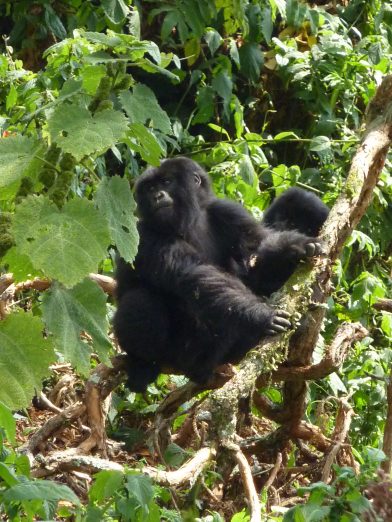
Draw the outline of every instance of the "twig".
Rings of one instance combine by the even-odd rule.
[[[77,402],[51,418],[31,436],[28,442],[20,447],[18,451],[27,454],[31,460],[32,457],[41,443],[45,442],[53,433],[74,421],[86,412],[86,407],[81,402]]]
[[[281,467],[282,463],[282,453],[278,451],[276,459],[275,464],[271,472],[269,477],[263,487],[263,489],[267,492],[274,482]]]
[[[31,280],[27,280],[23,282],[15,283],[12,292],[17,293],[33,289],[39,291],[44,291],[51,287],[52,281],[49,279],[37,277]],[[90,273],[89,278],[100,286],[104,292],[110,295],[114,295],[116,287],[116,282],[113,278],[100,274]],[[14,281],[12,273],[7,273],[0,277],[0,294],[4,292]]]
[[[386,456],[387,460],[383,462],[381,466],[385,473],[389,476],[391,472],[392,466],[392,367],[391,367],[388,381],[387,390],[387,413],[385,425],[384,429],[383,444],[383,450]]]
[[[235,459],[236,459],[241,476],[244,486],[245,493],[248,500],[249,506],[250,518],[250,522],[261,522],[261,507],[258,494],[256,489],[254,483],[250,466],[245,456],[238,446],[235,450],[233,446]]]
[[[332,438],[334,442],[331,450],[325,461],[324,467],[322,473],[321,480],[328,484],[331,471],[332,465],[340,450],[348,434],[354,412],[351,406],[346,399],[342,398],[339,401],[339,408],[337,416],[335,429]]]
[[[49,400],[43,392],[42,391],[39,395],[39,399],[45,408],[56,413],[60,413],[63,411],[62,409],[58,407]]]

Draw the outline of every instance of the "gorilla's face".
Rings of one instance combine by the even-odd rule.
[[[206,202],[212,194],[208,177],[202,169],[194,162],[186,158],[179,157],[173,159],[165,160],[160,167],[147,169],[138,180],[136,184],[135,196],[140,214],[143,220],[157,226],[168,225],[172,228],[179,230],[185,222],[189,223],[197,217]]]

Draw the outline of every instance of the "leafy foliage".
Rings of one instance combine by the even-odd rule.
[[[112,350],[107,334],[111,304],[88,277],[90,271],[113,275],[113,246],[130,263],[136,255],[138,239],[130,186],[146,164],[158,165],[161,158],[179,153],[189,155],[210,170],[217,194],[238,200],[259,218],[274,196],[294,184],[317,191],[329,205],[338,197],[356,144],[365,109],[383,74],[389,73],[392,54],[391,8],[381,0],[335,2],[333,10],[329,5],[292,0],[242,0],[237,2],[197,0],[132,2],[128,0],[104,0],[100,2],[21,0],[0,5],[2,34],[8,34],[0,60],[0,251],[2,272],[12,272],[16,282],[36,276],[51,279],[51,287],[42,297],[33,292],[25,293],[18,306],[30,311],[13,313],[0,323],[2,339],[0,400],[13,409],[25,407],[48,373],[48,366],[58,356],[86,375],[92,351],[105,362]],[[391,361],[392,315],[372,308],[379,297],[391,296],[392,184],[390,157],[378,183],[371,208],[349,241],[335,272],[335,290],[331,297],[321,347],[328,343],[342,321],[361,321],[369,330],[369,337],[355,346],[342,371],[309,386],[308,418],[330,435],[335,411],[329,395],[348,394],[356,413],[350,434],[359,461],[366,461],[367,446],[379,447],[385,420],[385,385]],[[96,477],[84,515],[87,520],[134,516],[136,520],[179,520],[177,512],[167,508],[171,498],[139,475],[104,472]],[[290,512],[289,517],[327,519],[342,509],[359,516],[363,484],[339,469],[333,486],[309,485],[309,503]],[[73,502],[62,489],[53,488],[53,498],[33,497],[33,482],[19,482],[16,456],[0,468],[0,476],[7,488],[30,491],[25,498],[6,497],[6,515],[53,518],[59,497]],[[149,389],[149,400],[118,396],[118,413],[127,408],[142,416],[156,409],[156,401],[167,390],[168,376]],[[10,417],[0,405],[0,418],[9,438],[13,439]],[[269,397],[280,398],[280,388],[271,386]],[[325,414],[320,418],[318,405],[327,403]],[[77,505],[61,516],[73,516]],[[241,511],[236,516],[239,521],[248,515]],[[183,456],[173,453],[174,464]]]
[[[0,322],[0,335],[2,349],[0,355],[1,364],[0,381],[0,400],[10,408],[17,409],[27,406],[35,392],[41,388],[41,379],[48,374],[48,367],[55,359],[53,348],[49,340],[42,338],[43,325],[39,318],[23,312],[19,312],[11,315],[4,320]]]

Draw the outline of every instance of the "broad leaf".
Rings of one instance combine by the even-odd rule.
[[[89,370],[90,348],[88,344],[81,339],[81,332],[87,332],[92,339],[94,349],[100,356],[101,360],[107,360],[111,344],[107,336],[108,324],[106,313],[106,296],[97,284],[87,278],[70,290],[65,289],[56,283],[43,297],[43,311],[45,324],[54,335],[54,340],[57,350],[63,354],[66,360],[70,362],[81,372],[86,374]]]
[[[44,480],[40,481],[29,481],[18,484],[10,488],[3,494],[3,498],[6,502],[31,500],[54,501],[59,501],[61,500],[70,502],[79,506],[80,501],[73,491],[67,486],[52,481]]]
[[[120,254],[126,261],[132,262],[136,256],[139,238],[136,223],[136,218],[133,213],[136,207],[127,179],[117,176],[109,178],[103,178],[98,186],[95,198],[96,203],[101,213],[107,220],[111,235],[111,239],[117,247]]]
[[[259,80],[262,64],[263,66],[263,55],[258,44],[254,43],[246,42],[239,50],[240,64],[240,68],[244,76],[248,78],[249,81],[254,84],[258,82]]]
[[[9,441],[13,443],[15,442],[16,428],[16,422],[10,409],[4,404],[0,402],[0,425],[4,430],[6,436]]]
[[[127,129],[127,122],[125,117],[122,112],[111,110],[106,110],[96,113],[92,116],[88,109],[75,103],[69,104],[63,103],[56,108],[48,119],[48,130],[52,141],[53,141],[66,152],[71,153],[77,160],[94,153],[102,153],[118,142],[119,139],[123,137]]]
[[[0,139],[0,155],[1,159],[0,168],[0,188],[15,184],[15,192],[17,188],[17,183],[24,176],[26,171],[33,160],[35,155],[40,147],[37,141],[31,138],[24,136],[18,135]]]
[[[134,123],[130,125],[128,135],[130,138],[126,142],[131,149],[139,153],[146,162],[152,165],[159,165],[159,161],[164,152],[160,144],[154,135],[141,123]]]
[[[80,281],[89,273],[96,270],[98,264],[106,255],[106,249],[110,241],[108,227],[104,219],[94,207],[93,203],[87,200],[75,199],[67,202],[61,211],[44,196],[29,196],[16,209],[12,229],[16,244],[21,253],[29,256],[34,267],[42,271],[49,277],[57,279],[67,286],[72,286]]]
[[[124,91],[120,93],[119,97],[123,107],[133,124],[134,122],[145,123],[150,122],[152,127],[160,130],[164,133],[171,133],[172,131],[170,120],[166,112],[160,107],[153,91],[148,87],[142,84],[136,84],[132,93],[129,91]]]
[[[149,504],[153,497],[154,492],[153,489],[151,479],[147,476],[140,473],[136,473],[131,471],[127,474],[126,487],[129,492],[138,502],[141,506],[145,506]]]
[[[27,406],[36,392],[41,389],[41,381],[48,373],[48,366],[56,359],[51,342],[43,337],[43,325],[39,317],[33,317],[30,313],[20,312],[10,315],[0,323],[0,364],[1,368],[0,377],[0,400],[11,409],[19,409]]]
[[[120,471],[111,471],[105,470],[100,472],[95,476],[95,480],[92,486],[89,491],[89,496],[90,500],[100,502],[107,498],[109,498],[115,494],[122,486],[124,479],[124,473]]]
[[[221,36],[215,29],[211,28],[207,28],[205,33],[204,36],[205,41],[206,41],[212,55],[214,55],[222,43],[223,42],[223,38]]]
[[[115,24],[121,23],[128,14],[129,10],[123,0],[102,0],[102,6],[104,10],[107,17]]]

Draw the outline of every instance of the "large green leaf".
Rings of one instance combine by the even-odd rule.
[[[131,471],[127,474],[126,483],[126,488],[129,492],[138,502],[144,508],[149,504],[153,497],[154,492],[151,480],[148,476]]]
[[[95,198],[96,203],[100,211],[106,218],[108,222],[112,240],[117,247],[120,254],[126,261],[132,262],[136,256],[139,238],[136,223],[136,218],[133,213],[136,206],[127,180],[118,176],[109,178],[103,178],[98,186]]]
[[[67,286],[72,286],[82,280],[88,273],[97,269],[97,265],[106,256],[106,249],[110,241],[108,226],[105,220],[94,207],[93,203],[87,200],[75,199],[67,202],[61,211],[44,196],[29,196],[17,207],[14,218],[12,230],[18,249],[29,257],[34,267],[41,270],[48,276],[59,280]]]
[[[68,486],[54,482],[54,481],[43,480],[41,481],[29,481],[15,485],[7,490],[3,495],[3,499],[8,502],[15,501],[29,501],[33,500],[52,501],[58,501],[62,500],[70,502],[79,506],[80,502],[78,498],[75,494]]]
[[[120,471],[112,470],[114,471],[104,470],[95,475],[94,483],[89,491],[89,500],[101,502],[105,499],[109,498],[114,495],[117,491],[121,489],[124,479],[124,473]]]
[[[127,129],[127,122],[123,113],[115,110],[107,110],[96,113],[92,116],[90,112],[84,107],[76,103],[68,104],[63,103],[56,108],[48,119],[48,130],[52,141],[56,142],[64,151],[72,154],[77,160],[81,160],[85,156],[98,152],[104,152],[116,143],[125,133]]]
[[[54,335],[56,349],[63,354],[66,360],[70,362],[81,372],[85,374],[89,371],[90,348],[88,344],[82,340],[80,334],[85,331],[91,336],[94,349],[100,356],[101,360],[107,360],[111,344],[107,336],[108,324],[106,313],[106,297],[102,290],[92,280],[86,279],[70,290],[65,289],[57,284],[53,284],[51,290],[44,295],[43,302],[44,321],[48,328]]]
[[[36,391],[41,389],[41,381],[48,373],[48,366],[56,359],[51,342],[43,337],[43,325],[39,317],[33,317],[31,313],[20,312],[10,315],[0,323],[0,400],[11,409],[17,409],[25,407],[29,404]]]
[[[122,91],[119,96],[123,107],[132,122],[146,123],[147,121],[151,121],[152,128],[153,127],[160,130],[164,133],[170,133],[172,132],[170,120],[167,114],[160,106],[153,91],[148,87],[142,84],[136,84],[132,93],[129,91]]]
[[[142,123],[132,123],[128,133],[129,138],[126,142],[131,149],[139,153],[146,162],[152,165],[159,165],[160,157],[163,155],[164,151],[157,139]]]
[[[120,24],[129,13],[129,9],[126,5],[123,0],[102,0],[102,6],[104,10],[106,15],[114,24]]]
[[[240,68],[245,77],[247,77],[251,83],[256,84],[259,80],[262,65],[264,60],[262,52],[259,45],[255,43],[247,42],[239,49],[240,64]]]
[[[18,135],[0,139],[0,155],[1,159],[0,168],[0,188],[15,184],[15,191],[17,188],[17,183],[25,174],[25,172],[33,160],[34,162],[34,156],[40,148],[38,142],[35,140],[26,136]]]

